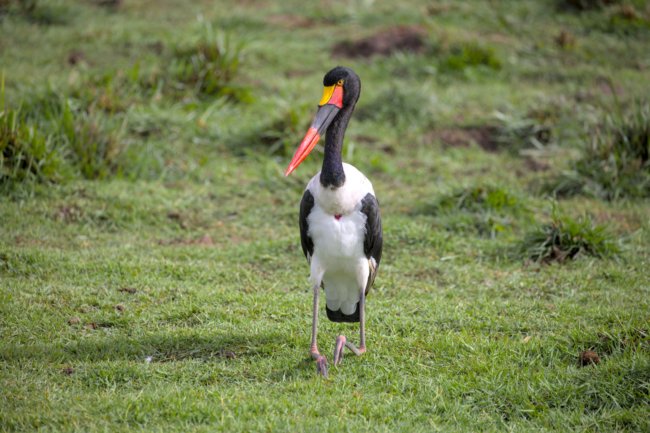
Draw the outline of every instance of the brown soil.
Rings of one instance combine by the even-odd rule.
[[[214,242],[210,235],[206,234],[201,237],[193,239],[179,238],[172,239],[166,240],[159,240],[158,243],[159,245],[168,246],[187,246],[191,245],[210,246],[214,245]]]
[[[581,352],[579,358],[579,362],[581,366],[595,365],[599,363],[600,359],[597,353],[593,351],[589,350],[588,350]]]
[[[102,328],[106,329],[107,328],[111,328],[115,325],[114,324],[107,322],[99,322],[101,323],[94,322],[90,322],[86,324],[83,327],[89,330],[96,330]]]
[[[527,169],[534,172],[546,171],[550,169],[550,165],[546,163],[533,158],[528,157],[524,161],[524,163]]]
[[[165,46],[163,42],[161,41],[158,41],[147,44],[147,48],[154,52],[154,53],[159,55],[163,53]]]
[[[564,49],[569,48],[575,46],[576,39],[574,35],[570,32],[566,30],[562,30],[554,39],[557,46]]]
[[[53,217],[58,220],[67,223],[77,222],[82,218],[84,213],[82,209],[78,205],[72,204],[74,205],[63,205],[58,208]]]
[[[98,6],[100,6],[113,9],[118,9],[122,4],[122,0],[95,0],[92,2]]]
[[[67,63],[72,66],[76,65],[82,62],[84,62],[86,57],[83,51],[79,50],[73,50],[68,54],[67,59]]]
[[[492,126],[487,126],[471,126],[459,128],[455,127],[438,129],[431,131],[428,135],[429,141],[441,141],[446,147],[467,147],[474,143],[478,144],[481,148],[487,151],[494,152],[498,150],[498,144],[495,138],[496,132],[496,128]]]
[[[188,224],[185,220],[185,219],[181,213],[174,211],[172,211],[167,214],[167,216],[170,220],[178,222],[180,228],[184,229],[188,228]]]
[[[642,227],[645,220],[644,217],[636,213],[631,214],[626,212],[609,210],[600,210],[592,214],[594,221],[598,224],[606,225],[613,229],[617,233],[624,234],[634,232],[638,230]]]
[[[303,16],[287,14],[280,14],[278,15],[273,15],[269,16],[266,20],[270,24],[285,28],[286,29],[292,29],[305,28],[312,27],[316,25],[315,21],[309,18]]]
[[[573,9],[583,11],[585,10],[596,9],[600,7],[613,4],[617,0],[600,0],[599,2],[591,0],[565,0],[557,3],[560,10]]]
[[[218,352],[219,356],[228,359],[234,359],[236,358],[236,354],[232,351],[226,350],[222,350]]]
[[[621,85],[617,84],[605,77],[601,77],[596,80],[596,90],[601,94],[609,96],[615,95],[618,96],[624,96],[624,90]]]
[[[137,289],[132,287],[124,287],[117,290],[124,293],[135,294],[137,291]]]
[[[343,41],[335,45],[332,50],[332,55],[353,58],[367,58],[375,55],[388,56],[397,51],[421,53],[426,48],[425,39],[425,33],[422,28],[415,26],[400,26],[382,30],[368,37],[353,41]]]

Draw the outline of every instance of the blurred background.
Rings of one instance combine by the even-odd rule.
[[[2,185],[30,180],[59,183],[74,179],[173,179],[211,175],[211,160],[247,154],[284,164],[311,118],[323,72],[340,63],[354,68],[363,79],[363,95],[348,137],[347,160],[382,171],[390,171],[405,148],[438,145],[455,148],[476,144],[485,151],[527,152],[526,163],[536,172],[551,164],[542,150],[554,145],[575,149],[597,133],[606,116],[621,116],[632,99],[645,96],[647,87],[649,12],[645,1],[590,0],[421,2],[407,1],[398,5],[379,1],[321,2],[307,6],[301,2],[120,1],[4,0],[0,6],[3,30],[1,59],[4,79],[5,123],[14,115],[16,143],[3,136]],[[597,191],[598,195],[626,195],[633,186],[620,186],[624,191]],[[555,185],[553,189],[578,189],[582,180],[571,179],[572,185]],[[317,168],[315,157],[304,173]]]

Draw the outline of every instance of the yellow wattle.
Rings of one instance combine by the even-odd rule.
[[[334,92],[334,88],[337,86],[333,85],[331,86],[325,86],[324,88],[322,97],[319,103],[319,106],[322,106],[328,103],[328,102],[331,98]]]

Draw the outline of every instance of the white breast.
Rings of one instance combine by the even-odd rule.
[[[307,186],[314,198],[314,207],[308,217],[309,234],[314,243],[314,251],[311,261],[311,280],[314,285],[322,282],[325,288],[327,307],[335,311],[340,309],[345,314],[353,314],[361,292],[365,287],[369,273],[368,261],[364,253],[364,244],[366,216],[361,211],[361,202],[368,193],[375,194],[370,181],[354,167],[348,164],[344,164],[346,179],[345,184],[336,189],[324,188],[320,183],[320,173],[313,177]]]
[[[368,193],[375,195],[371,182],[357,169],[351,165],[343,163],[343,166],[346,179],[344,185],[335,189],[323,187],[320,182],[320,172],[315,175],[307,185],[307,189],[312,193],[316,204],[323,208],[327,212],[333,215],[338,214],[347,214],[352,212],[355,208]]]

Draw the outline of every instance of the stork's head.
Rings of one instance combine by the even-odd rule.
[[[324,88],[322,97],[318,105],[318,110],[310,128],[301,142],[285,172],[286,177],[300,165],[314,148],[322,135],[324,135],[330,125],[342,109],[352,109],[358,100],[360,93],[360,79],[354,71],[345,67],[337,66],[325,75],[323,81]]]

